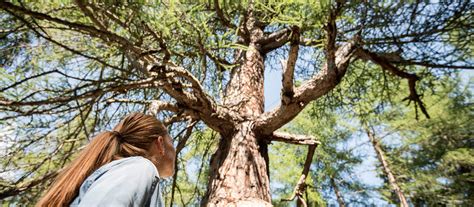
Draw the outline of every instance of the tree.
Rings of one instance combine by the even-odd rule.
[[[417,120],[411,119],[410,114],[401,112],[410,110],[402,107],[388,111],[392,118],[386,122],[386,134],[391,134],[386,138],[398,139],[403,138],[400,146],[388,148],[388,160],[395,171],[397,176],[402,183],[401,187],[409,194],[411,201],[414,205],[465,205],[473,202],[473,182],[474,163],[472,159],[473,150],[471,122],[473,118],[472,103],[472,92],[467,89],[473,84],[471,79],[466,86],[462,86],[460,78],[451,80],[444,80],[443,86],[436,86],[436,94],[425,101],[431,107],[427,108],[432,112],[432,119]]]
[[[370,141],[371,142],[378,159],[382,167],[383,172],[385,177],[389,184],[391,189],[396,194],[398,199],[398,203],[403,207],[409,207],[406,197],[398,183],[396,178],[392,172],[392,168],[388,162],[385,154],[386,154],[381,145],[380,142],[376,136],[373,131],[369,126],[365,126],[365,129]]]
[[[337,202],[341,206],[345,206],[346,202],[353,204],[360,202],[354,198],[362,200],[366,197],[365,190],[368,189],[357,180],[350,177],[354,175],[353,168],[361,163],[361,157],[355,155],[352,147],[346,145],[348,141],[354,136],[353,132],[355,131],[340,111],[330,109],[318,110],[317,102],[311,104],[294,119],[284,127],[284,130],[290,133],[305,134],[315,137],[322,143],[315,152],[315,156],[308,179],[308,186],[304,196],[309,206],[323,206],[330,205]],[[271,176],[275,182],[278,182],[280,187],[273,188],[272,191],[276,197],[285,198],[290,194],[293,189],[291,187],[298,178],[298,172],[304,162],[302,155],[306,150],[301,146],[289,146],[279,143],[270,146]]]
[[[171,129],[192,128],[194,122],[199,121],[219,134],[218,146],[210,160],[209,181],[202,205],[215,206],[249,204],[265,206],[270,204],[268,143],[272,141],[310,145],[310,158],[317,142],[304,136],[275,132],[294,118],[312,101],[325,96],[346,79],[355,62],[370,61],[389,74],[407,80],[409,87],[407,100],[413,103],[425,116],[429,116],[416,84],[423,77],[439,74],[435,72],[418,74],[410,66],[416,65],[432,69],[473,69],[471,56],[466,57],[473,32],[460,32],[473,29],[472,12],[473,6],[470,1],[430,3],[422,2],[408,4],[392,2],[372,4],[365,2],[319,1],[230,1],[188,2],[184,1],[136,2],[121,1],[98,3],[79,0],[72,2],[10,2],[1,0],[1,62],[3,76],[1,80],[0,101],[2,126],[16,124],[15,136],[20,143],[6,155],[8,161],[26,151],[34,154],[41,150],[53,153],[33,161],[44,169],[31,168],[26,173],[18,166],[26,157],[3,163],[4,168],[11,172],[24,174],[29,181],[8,178],[0,194],[4,198],[24,191],[27,184],[43,183],[44,177],[58,170],[67,160],[73,154],[89,135],[109,127],[122,115],[135,110],[147,111],[164,119]],[[282,58],[282,84],[280,105],[271,111],[264,112],[264,70],[281,67],[273,63]],[[452,44],[450,32],[456,32],[456,44]],[[178,146],[186,146],[187,139],[178,139]],[[55,161],[50,165],[38,164],[44,161]],[[304,178],[297,187],[299,192],[304,184]],[[294,81],[302,81],[296,88]]]

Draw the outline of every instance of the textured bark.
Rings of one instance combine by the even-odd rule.
[[[370,130],[366,129],[366,132],[368,136],[377,155],[377,157],[382,166],[383,171],[387,178],[390,186],[395,193],[398,197],[400,204],[400,206],[404,207],[408,207],[409,205],[408,204],[405,196],[398,184],[395,177],[392,172],[388,162],[386,161],[383,149],[380,146],[380,142],[376,139],[374,134]]]
[[[261,51],[261,46],[256,42],[263,34],[262,28],[255,26],[256,22],[253,18],[249,17],[247,25],[250,35],[249,47],[244,56],[242,66],[231,74],[231,79],[226,89],[226,96],[223,103],[236,111],[242,116],[248,118],[253,118],[263,113],[264,107],[264,59]]]
[[[330,179],[331,184],[333,188],[338,202],[340,207],[344,207],[346,206],[344,200],[340,191],[336,183],[334,178],[332,176]]]
[[[245,25],[248,37],[248,43],[249,49],[244,53],[241,67],[231,73],[231,78],[226,89],[226,96],[224,100],[224,104],[237,113],[245,120],[237,124],[233,129],[221,132],[222,137],[218,149],[211,159],[210,176],[207,193],[202,203],[203,206],[271,206],[271,199],[269,183],[267,143],[263,139],[259,139],[254,127],[254,119],[262,114],[264,110],[264,59],[258,39],[262,37],[263,33],[263,28],[259,28],[257,20],[254,18],[250,7],[249,15],[246,18],[246,23]]]
[[[270,193],[268,171],[266,157],[266,148],[259,143],[256,135],[253,131],[253,122],[244,122],[237,127],[236,132],[231,135],[223,135],[218,149],[211,159],[210,180],[206,197],[202,204],[209,206],[239,206],[252,203],[252,206],[270,206],[271,197]]]

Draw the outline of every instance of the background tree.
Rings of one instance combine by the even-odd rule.
[[[270,141],[281,141],[293,144],[309,144],[313,150],[317,141],[276,131],[299,114],[311,101],[326,97],[330,106],[358,100],[346,100],[334,88],[341,84],[354,84],[359,91],[364,91],[364,80],[387,84],[387,79],[370,79],[363,70],[360,81],[351,70],[361,62],[368,61],[378,66],[371,68],[408,81],[407,99],[425,116],[429,116],[416,84],[423,77],[443,75],[430,69],[472,69],[471,42],[473,27],[472,14],[473,6],[470,1],[449,2],[385,3],[314,1],[223,1],[202,2],[170,1],[153,2],[139,1],[130,3],[121,1],[101,3],[78,0],[73,2],[38,2],[0,1],[1,15],[0,61],[2,70],[0,95],[1,125],[16,129],[5,137],[15,143],[6,150],[2,166],[2,186],[0,198],[16,195],[25,191],[36,192],[31,198],[37,197],[42,191],[33,187],[50,180],[93,133],[111,128],[123,115],[133,111],[146,111],[164,119],[184,152],[188,139],[185,133],[200,125],[205,125],[219,134],[213,141],[217,145],[209,164],[207,192],[200,200],[203,205],[218,206],[249,203],[267,205],[271,202],[268,147]],[[282,67],[281,104],[271,111],[264,111],[264,70]],[[274,63],[283,58],[281,66]],[[395,90],[387,90],[383,96],[391,93]],[[414,65],[424,66],[418,70]],[[300,181],[298,188],[304,186]]]
[[[353,177],[354,172],[353,168],[361,163],[361,159],[353,152],[353,148],[347,144],[354,134],[355,130],[350,123],[346,121],[344,116],[334,110],[328,108],[322,111],[317,108],[318,103],[314,103],[302,112],[291,122],[285,126],[284,130],[291,133],[310,135],[317,138],[322,143],[316,150],[308,179],[308,184],[305,196],[308,206],[323,206],[336,203],[343,207],[346,203],[352,203],[369,204],[362,201],[367,195],[364,190],[369,189]],[[298,173],[301,169],[304,162],[302,154],[307,150],[301,146],[289,146],[279,143],[270,145],[271,177],[276,183],[272,189],[274,195],[274,199],[285,199],[291,195],[293,189],[294,181],[298,179]],[[288,204],[282,203],[283,206]]]
[[[386,122],[386,128],[382,131],[387,135],[385,139],[402,140],[399,144],[388,148],[388,158],[398,178],[403,184],[404,191],[409,193],[410,199],[414,205],[465,205],[473,202],[473,182],[474,164],[472,157],[474,152],[472,140],[473,134],[471,123],[473,119],[472,92],[467,89],[472,86],[472,79],[465,85],[460,85],[461,79],[445,80],[444,86],[438,86],[436,95],[426,99],[428,110],[432,112],[432,119],[417,121],[413,120],[411,109],[400,107],[387,112],[392,118]],[[384,188],[380,190],[383,194],[388,195]]]

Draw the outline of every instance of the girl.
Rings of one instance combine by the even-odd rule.
[[[156,206],[163,206],[160,190],[158,184],[158,179],[171,176],[174,172],[175,149],[164,125],[153,116],[138,113],[134,113],[125,117],[112,131],[108,131],[98,134],[73,162],[60,173],[50,189],[39,202],[36,206]]]

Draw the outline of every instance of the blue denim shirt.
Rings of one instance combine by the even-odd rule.
[[[101,167],[92,173],[81,185],[78,196],[72,201],[71,206],[85,206],[89,207],[96,206],[112,206],[116,207],[123,206],[164,206],[159,185],[159,174],[156,168],[151,161],[142,157],[137,156],[120,159],[113,161]]]

